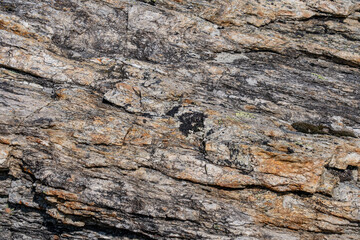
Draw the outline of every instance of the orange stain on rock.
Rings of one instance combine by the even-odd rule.
[[[78,200],[78,195],[77,195],[73,193],[68,192],[60,190],[53,190],[51,189],[44,192],[44,194],[51,196],[56,196],[58,198],[66,200]]]
[[[7,30],[5,31],[11,32],[19,36],[25,37],[28,38],[32,38],[38,40],[42,40],[34,33],[29,32],[25,27],[17,23],[6,21],[0,19],[0,29]]]
[[[111,144],[111,140],[109,136],[110,135],[100,134],[92,134],[90,135],[91,139],[91,142],[94,144],[104,144],[106,145]]]
[[[0,143],[8,145],[10,145],[10,143],[11,143],[9,139],[3,138],[0,137]]]

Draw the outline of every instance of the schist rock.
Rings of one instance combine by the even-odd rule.
[[[0,240],[89,239],[358,239],[360,234],[360,169],[360,4],[358,0],[224,0],[220,1],[158,0],[1,0],[0,8]]]

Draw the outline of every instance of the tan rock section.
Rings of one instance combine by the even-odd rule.
[[[273,239],[358,239],[360,218],[360,3],[354,0],[312,1],[292,0],[254,1],[223,0],[219,1],[155,0],[131,1],[123,0],[53,1],[3,0],[0,9],[0,239]]]

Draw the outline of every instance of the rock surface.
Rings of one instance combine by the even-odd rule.
[[[0,10],[0,239],[283,239],[359,239],[360,227],[360,4],[357,0],[216,0],[156,0],[130,1],[124,0],[1,0]]]

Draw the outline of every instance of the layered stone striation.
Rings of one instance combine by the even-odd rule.
[[[309,239],[358,239],[360,232],[360,69],[360,3],[355,0],[245,0],[198,1],[176,0],[137,1],[117,0],[1,0],[0,10],[0,239]]]

